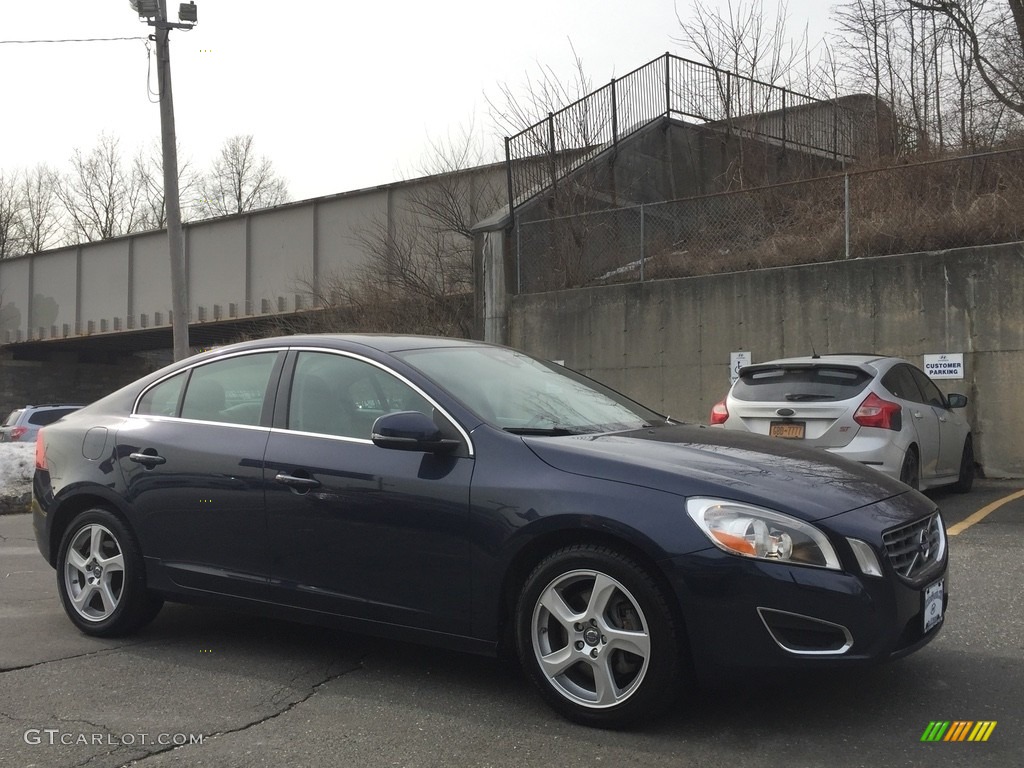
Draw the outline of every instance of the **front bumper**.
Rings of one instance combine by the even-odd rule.
[[[949,595],[948,552],[911,580],[897,574],[885,553],[881,532],[907,523],[894,514],[915,506],[927,516],[934,513],[916,494],[902,497],[816,523],[830,538],[843,566],[841,571],[776,563],[731,555],[714,547],[669,561],[665,571],[676,592],[686,625],[696,670],[792,668],[879,662],[909,654],[931,641],[941,629],[942,621],[925,632],[925,590],[942,580],[944,617]],[[884,572],[881,577],[862,574],[846,537],[857,538],[870,544]]]

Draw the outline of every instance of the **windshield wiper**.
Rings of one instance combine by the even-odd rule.
[[[503,430],[512,434],[530,436],[568,436],[580,434],[578,431],[560,427],[543,428],[539,427],[507,427]]]
[[[816,393],[789,393],[784,396],[785,400],[790,401],[828,400],[834,400],[835,396],[830,394]]]

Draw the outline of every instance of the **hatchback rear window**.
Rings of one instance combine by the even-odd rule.
[[[811,402],[847,400],[856,396],[866,388],[872,377],[858,368],[830,366],[784,367],[758,368],[747,371],[738,379],[732,391],[732,396],[738,400],[760,402]]]
[[[37,411],[29,417],[28,422],[33,425],[44,426],[51,424],[69,413],[78,409],[76,408],[56,408]]]
[[[15,425],[22,412],[22,409],[16,409],[10,413],[7,419],[2,426],[10,426]]]

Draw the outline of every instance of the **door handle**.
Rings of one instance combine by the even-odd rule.
[[[149,468],[166,463],[166,459],[154,453],[138,452],[134,452],[129,455],[129,459],[134,462],[139,463]]]
[[[919,419],[923,418],[923,414],[919,411],[913,411],[913,416],[918,419]]]
[[[298,490],[307,490],[319,487],[321,484],[318,480],[308,477],[300,477],[281,472],[276,475],[275,481],[287,485]]]

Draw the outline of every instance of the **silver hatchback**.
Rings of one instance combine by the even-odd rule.
[[[710,425],[794,440],[833,452],[875,468],[920,490],[949,484],[956,492],[969,492],[976,470],[970,427],[962,412],[968,398],[961,394],[944,395],[921,370],[902,358],[861,355],[827,355],[784,359],[745,366],[726,397],[712,408]]]

